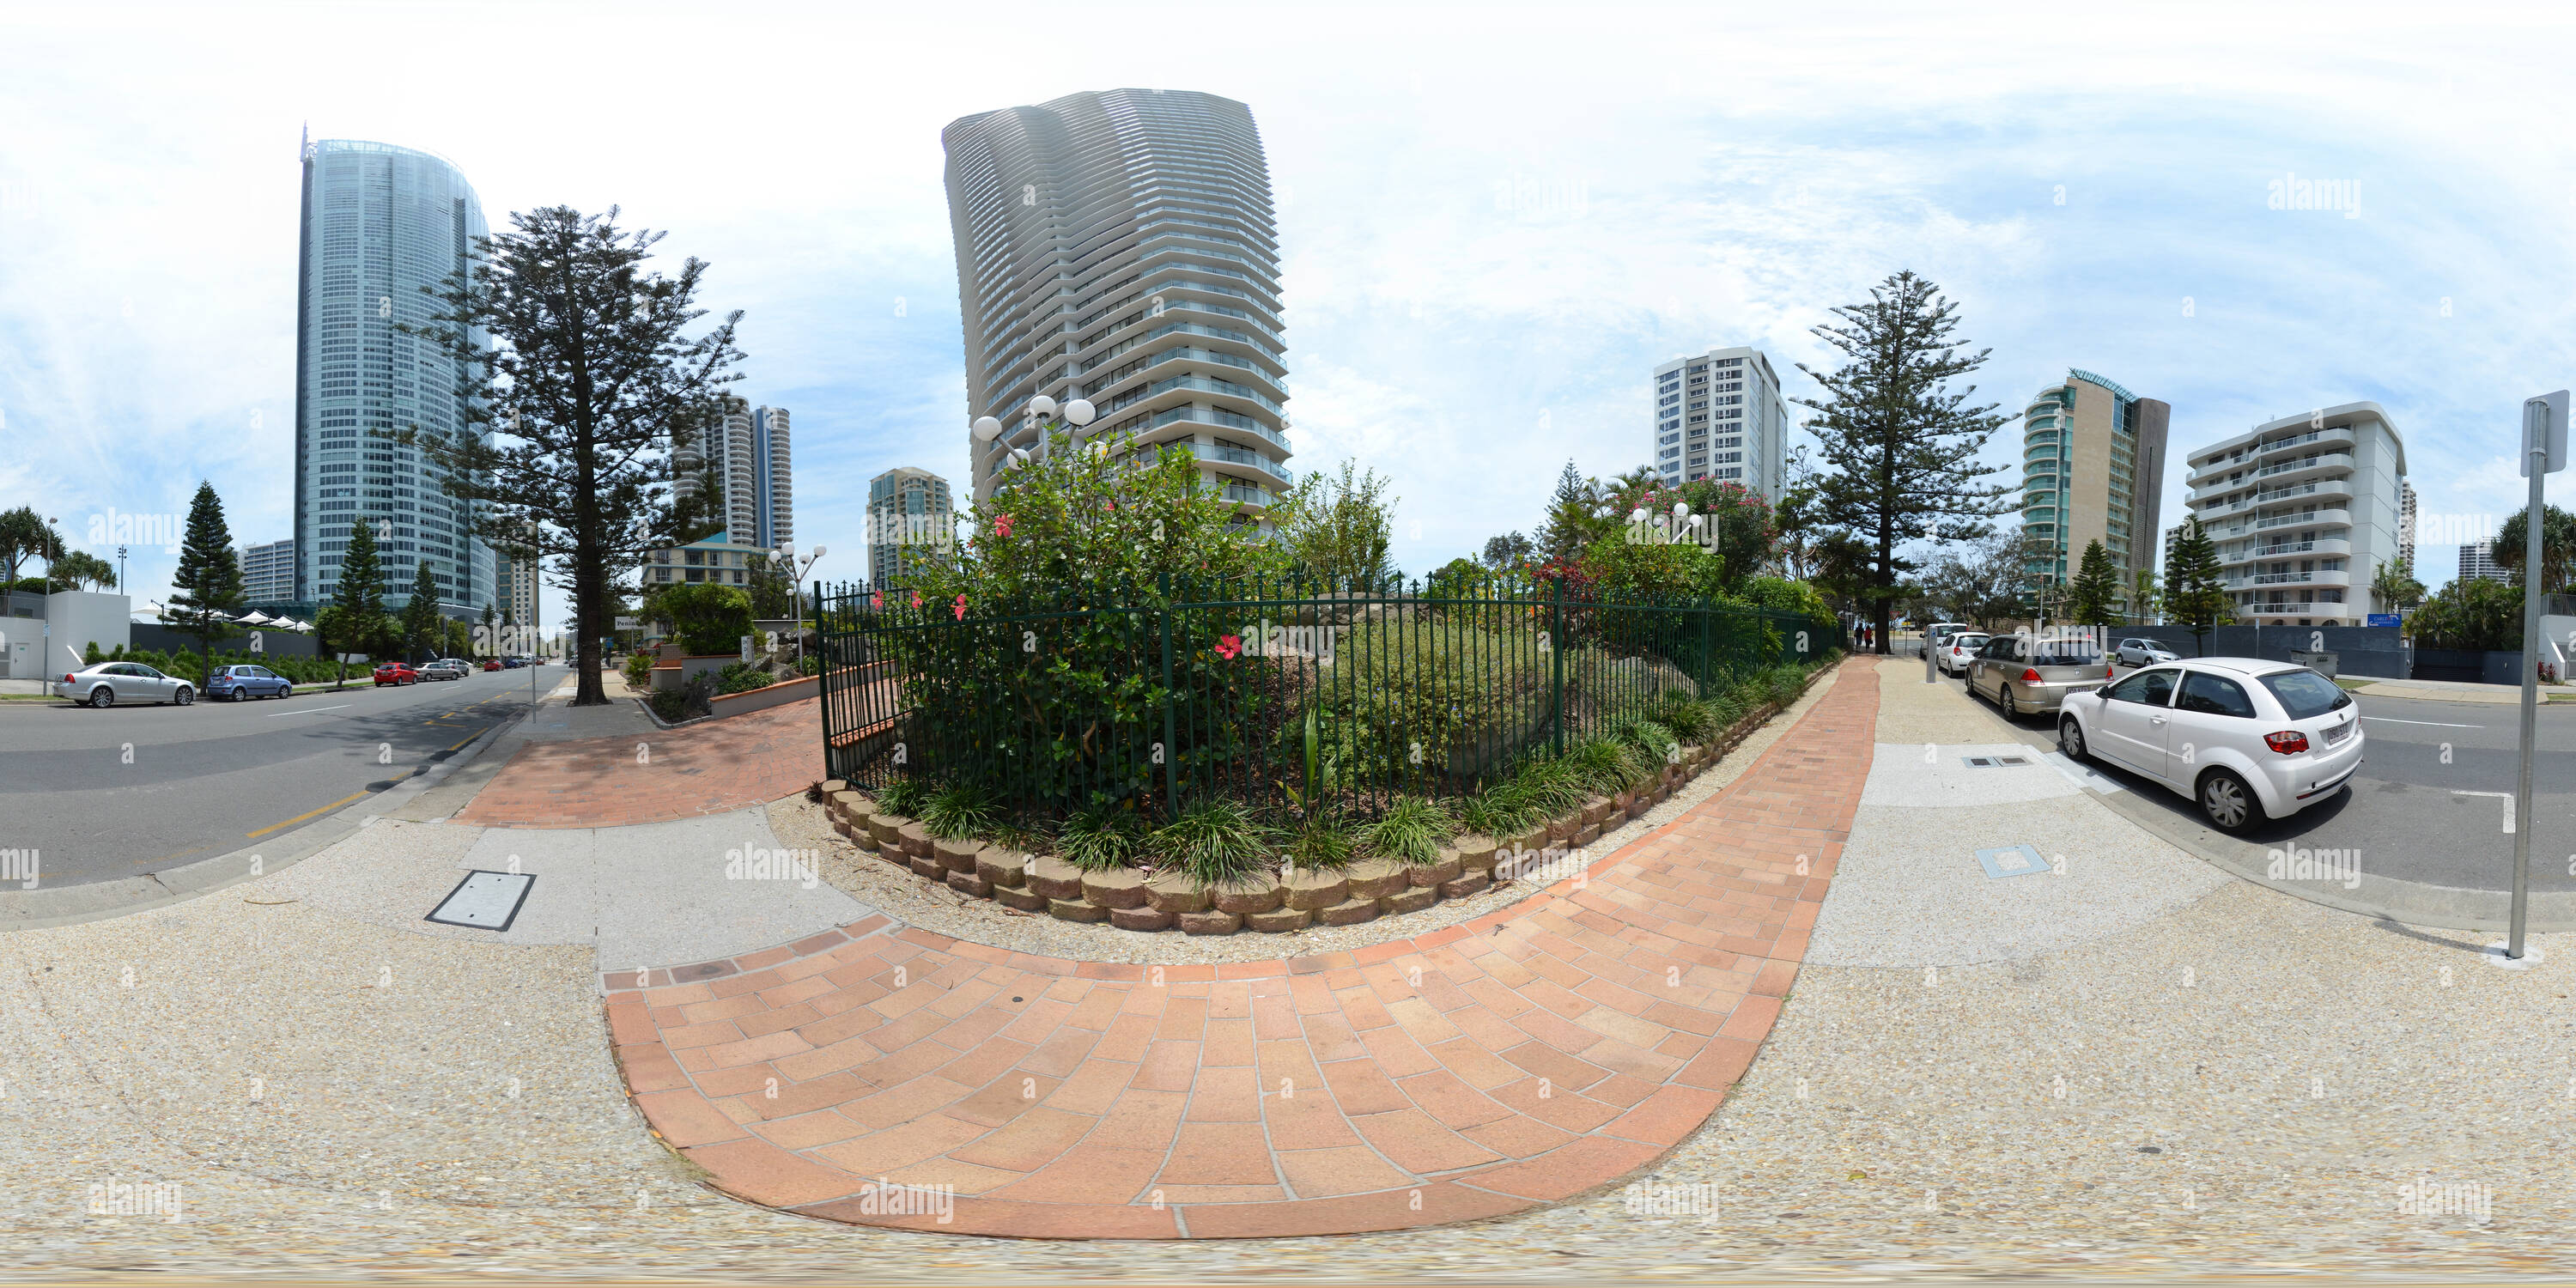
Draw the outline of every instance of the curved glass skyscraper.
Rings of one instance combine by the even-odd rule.
[[[494,599],[493,552],[470,536],[470,503],[446,496],[418,452],[367,435],[417,426],[425,437],[471,433],[460,364],[424,338],[402,333],[400,324],[426,325],[439,304],[421,289],[439,287],[464,266],[487,227],[476,194],[451,163],[425,152],[370,141],[310,141],[304,149],[299,283],[295,559],[296,598],[310,603],[331,597],[352,522],[375,523],[390,607],[408,604],[418,565],[428,564],[449,615],[470,617]]]
[[[1210,488],[1237,502],[1252,522],[1291,480],[1276,230],[1263,148],[1249,110],[1242,103],[1202,93],[1121,88],[961,118],[942,131],[963,318],[969,419],[992,414],[1006,427],[995,443],[969,442],[974,497],[989,497],[1009,450],[1035,443],[1025,411],[1033,397],[1086,398],[1099,410],[1092,430],[1148,444],[1187,443],[1199,458]]]

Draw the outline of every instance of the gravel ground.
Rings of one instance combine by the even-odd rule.
[[[1352,950],[1419,935],[1481,916],[1536,894],[1528,883],[1505,881],[1463,900],[1444,900],[1422,911],[1346,927],[1315,927],[1283,934],[1242,932],[1229,936],[1188,936],[1176,930],[1152,933],[1131,932],[1103,923],[1075,923],[1009,909],[993,901],[968,897],[913,875],[855,847],[831,829],[822,807],[798,796],[768,806],[770,828],[785,847],[822,851],[824,881],[899,921],[954,938],[1034,954],[1073,959],[1140,964],[1187,964],[1248,962]],[[1817,702],[1834,682],[1830,671],[1816,681],[1798,703],[1750,734],[1738,747],[1666,801],[1587,848],[1592,857],[1606,856],[1677,818],[1733,781]]]
[[[833,1226],[743,1205],[700,1189],[630,1113],[608,1064],[587,947],[495,947],[363,924],[285,898],[272,877],[162,912],[0,939],[0,1196],[13,1217],[0,1237],[0,1273],[20,1282],[167,1277],[405,1279],[447,1276],[755,1281],[1265,1280],[1539,1282],[1639,1277],[1741,1280],[2296,1274],[2566,1279],[2576,1204],[2563,1154],[2576,1120],[2569,996],[2576,935],[2538,937],[2546,958],[2524,973],[2483,964],[2471,939],[2373,924],[2237,881],[2149,922],[2021,960],[1934,971],[1816,966],[1803,970],[1768,1044],[1716,1118],[1645,1176],[1665,1212],[1648,1215],[1610,1191],[1516,1217],[1430,1231],[1226,1244],[1075,1244],[987,1240]],[[179,1217],[92,1214],[92,1185],[178,1186]],[[2430,1180],[2464,1211],[2406,1214],[2400,1187]]]

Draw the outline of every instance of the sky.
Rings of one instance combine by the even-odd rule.
[[[1963,338],[1990,353],[1973,400],[2009,413],[2077,366],[2173,405],[2164,516],[2180,517],[2184,454],[2275,416],[2365,399],[2388,408],[2422,504],[2418,575],[2433,586],[2525,496],[2513,458],[2522,398],[2576,383],[2576,83],[2564,66],[2576,9],[2543,7],[1450,5],[975,6],[536,3],[121,6],[0,4],[0,509],[31,503],[80,547],[108,514],[181,515],[200,480],[213,481],[238,543],[290,536],[299,132],[433,150],[462,168],[494,225],[537,205],[620,206],[627,225],[668,230],[660,254],[709,260],[703,304],[743,312],[744,397],[793,410],[797,543],[828,547],[814,578],[862,576],[865,481],[902,464],[965,480],[968,413],[939,129],[959,116],[1095,88],[1206,90],[1248,103],[1261,129],[1279,205],[1295,467],[1326,470],[1351,457],[1393,480],[1396,561],[1418,574],[1514,529],[1535,532],[1560,467],[1606,477],[1651,457],[1651,370],[1680,355],[1744,343],[1765,349],[1795,400],[1833,356],[1811,329],[1900,269],[1928,275],[1959,305]],[[2347,209],[2276,210],[2268,194],[2291,179],[2334,181]],[[128,578],[137,598],[162,598],[175,553],[135,547]],[[2007,428],[1984,457],[2016,464],[2020,435]]]

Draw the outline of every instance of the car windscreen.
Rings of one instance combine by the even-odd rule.
[[[2031,664],[2037,666],[2071,666],[2100,664],[2105,656],[2097,642],[2074,640],[2040,640],[2033,643],[2029,658]]]
[[[2306,719],[2352,705],[2351,696],[2332,681],[2312,670],[2295,670],[2264,676],[2262,682],[2273,694],[2292,719]]]

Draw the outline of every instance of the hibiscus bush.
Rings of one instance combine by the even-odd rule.
[[[907,706],[930,713],[904,747],[913,771],[980,784],[1011,805],[1058,811],[1088,807],[1150,811],[1157,805],[1166,761],[1184,776],[1206,776],[1241,745],[1246,721],[1262,718],[1267,691],[1256,671],[1223,651],[1228,634],[1239,636],[1239,614],[1213,609],[1169,611],[1172,604],[1226,599],[1248,576],[1280,570],[1280,557],[1232,504],[1213,493],[1185,447],[1124,450],[1107,443],[1081,444],[1059,432],[1044,453],[1017,470],[971,512],[971,536],[934,558],[911,586],[878,603],[876,637],[893,653]],[[1170,631],[1169,685],[1188,705],[1166,735],[1165,630]]]

